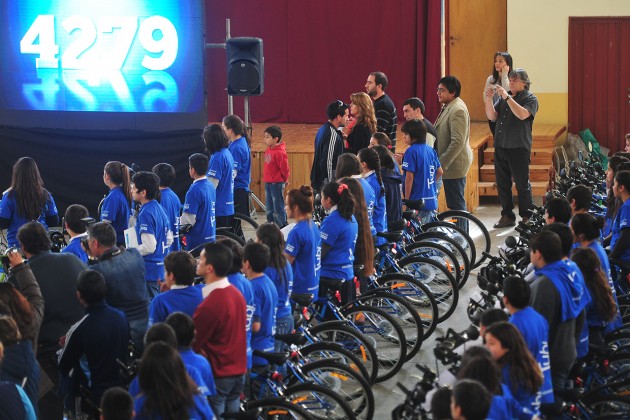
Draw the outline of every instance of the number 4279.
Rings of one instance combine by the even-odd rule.
[[[150,16],[138,24],[138,18],[133,16],[100,16],[96,23],[89,17],[76,15],[62,20],[61,27],[75,39],[66,47],[61,56],[61,67],[65,69],[103,69],[120,70],[128,56],[136,36],[147,54],[142,58],[141,65],[148,70],[164,70],[170,67],[176,59],[178,51],[178,37],[176,28],[167,18],[160,16]],[[59,68],[59,47],[55,40],[55,15],[38,15],[20,42],[21,54],[37,54],[36,68]],[[97,42],[99,34],[114,36],[113,45],[98,54],[86,54]],[[155,31],[162,33],[158,40],[154,36]]]

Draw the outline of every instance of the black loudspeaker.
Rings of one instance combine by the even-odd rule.
[[[261,38],[249,37],[228,38],[226,45],[227,53],[227,85],[228,95],[237,96],[255,96],[263,94],[264,90],[264,69],[263,42]]]

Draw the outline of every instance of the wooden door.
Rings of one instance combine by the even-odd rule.
[[[630,132],[630,17],[571,17],[569,27],[569,51],[568,88],[569,132],[576,133],[586,128],[590,129],[600,144],[607,147],[613,152],[624,150],[624,134]]]
[[[482,95],[486,79],[491,73],[493,66],[493,54],[498,51],[507,51],[507,0],[448,0],[446,12],[446,74],[454,75],[459,79],[462,85],[461,96],[468,108],[472,121],[487,121]],[[514,65],[518,65],[517,56]]]

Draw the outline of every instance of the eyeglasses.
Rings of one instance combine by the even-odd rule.
[[[438,87],[437,92],[440,93],[448,92],[448,90],[443,88],[439,88]]]

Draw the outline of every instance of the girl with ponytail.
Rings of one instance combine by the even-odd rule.
[[[123,163],[116,161],[110,161],[104,166],[103,180],[105,184],[110,190],[108,194],[103,201],[100,216],[100,220],[110,222],[116,231],[116,242],[118,246],[125,245],[124,232],[127,228],[132,208],[131,183],[129,168]]]
[[[353,265],[354,261],[354,251],[358,234],[358,225],[354,215],[355,199],[347,185],[331,182],[325,185],[322,190],[322,206],[330,213],[321,224],[320,231],[322,243],[321,256],[320,290],[318,295],[325,296],[331,283],[345,282],[346,286],[341,288],[342,296],[346,300],[353,295],[354,286],[352,281],[354,277]]]
[[[372,217],[374,226],[377,232],[386,232],[388,228],[387,225],[387,216],[385,190],[382,179],[380,159],[378,154],[374,149],[365,148],[360,150],[358,156],[361,166],[363,178],[367,180],[375,192],[376,199]],[[385,238],[379,237],[375,237],[375,242],[377,246],[386,243]]]
[[[321,246],[321,239],[319,229],[312,219],[312,215],[314,208],[314,193],[312,187],[303,185],[298,189],[293,189],[288,192],[285,201],[285,209],[289,218],[293,218],[296,222],[295,226],[288,234],[284,251],[285,257],[292,267],[293,271],[293,293],[307,293],[318,294],[319,285]]]
[[[251,178],[251,140],[247,133],[247,129],[244,122],[236,115],[229,115],[223,118],[223,128],[228,138],[229,142],[228,150],[232,155],[236,172],[234,180],[234,211],[243,215],[250,216],[249,203],[249,197]]]

